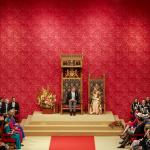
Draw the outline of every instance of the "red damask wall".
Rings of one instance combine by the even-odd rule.
[[[148,0],[74,0],[53,0],[49,1],[41,0],[9,0],[0,0],[0,95],[10,98],[10,97],[15,95],[21,106],[21,117],[25,117],[35,111],[39,109],[36,98],[38,93],[42,86],[50,85],[51,89],[57,94],[57,102],[59,105],[60,96],[61,78],[60,55],[65,53],[72,54],[83,54],[84,59],[83,74],[83,97],[85,110],[87,110],[88,72],[97,77],[102,74],[106,73],[106,108],[121,117],[127,119],[129,112],[129,107],[132,100],[135,96],[142,98],[146,96],[150,96],[150,14]]]

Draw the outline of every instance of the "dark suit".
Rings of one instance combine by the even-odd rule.
[[[145,124],[144,122],[138,125],[137,126],[134,132],[134,134],[144,134],[144,130]],[[128,142],[132,136],[132,134],[131,133],[127,133],[127,134],[122,144],[120,144],[124,147]],[[139,139],[143,137],[143,136],[140,137],[139,135],[137,139]]]
[[[66,103],[70,105],[69,106],[70,112],[76,112],[76,104],[79,103],[79,95],[77,91],[76,91],[72,93],[72,91],[71,91],[67,93],[67,96]],[[70,100],[75,99],[72,101]],[[74,96],[73,97],[73,95],[74,95]]]
[[[67,93],[66,104],[69,104],[69,100],[73,98],[72,97],[71,91]],[[75,99],[79,105],[80,102],[79,101],[79,95],[77,91],[75,93]]]
[[[20,109],[19,108],[19,103],[18,102],[14,102],[14,106],[12,101],[11,103],[10,101],[9,106],[9,110],[13,109],[16,110],[16,114],[18,114]]]
[[[0,115],[4,114],[3,113],[3,103],[4,102],[0,101]]]
[[[5,102],[3,102],[2,107],[2,113],[4,114],[8,114],[9,110],[10,110],[9,106],[9,102],[8,104]]]
[[[136,110],[140,110],[140,103],[138,102],[133,102],[131,106],[132,113],[136,112],[134,111]]]
[[[136,127],[136,128],[134,132],[134,134],[144,134],[144,132],[145,122],[144,122],[140,124]]]
[[[149,109],[147,105],[146,104],[144,105],[141,104],[140,107],[140,112],[144,114],[148,114],[149,113]]]

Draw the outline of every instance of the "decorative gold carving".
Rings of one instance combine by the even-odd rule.
[[[61,66],[64,67],[74,67],[72,68],[76,67],[80,67],[81,69],[82,65],[82,56],[80,55],[62,55],[61,60]]]
[[[72,69],[67,69],[65,73],[65,78],[78,78],[79,77],[78,70],[76,69],[70,68]]]
[[[80,110],[82,115],[83,110],[82,105],[82,55],[62,55],[61,58],[62,75],[62,79],[61,92],[62,101],[61,108],[61,112],[62,114],[63,110],[69,110],[69,107],[66,107],[65,103],[66,95],[67,90],[71,88],[73,86],[75,86],[76,87],[78,92],[79,92],[80,98],[80,103],[79,103],[77,108],[76,109]]]

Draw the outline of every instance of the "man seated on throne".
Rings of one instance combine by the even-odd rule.
[[[79,96],[78,92],[77,92],[75,87],[74,86],[70,89],[72,90],[68,92],[67,95],[67,99],[66,100],[67,104],[69,104],[70,115],[72,116],[73,114],[75,117],[76,113],[76,106],[79,101]]]

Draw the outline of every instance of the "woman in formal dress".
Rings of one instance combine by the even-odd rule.
[[[97,83],[94,87],[91,97],[91,101],[90,114],[97,114],[97,115],[102,113],[101,98],[98,84]]]
[[[4,133],[12,135],[11,136],[11,138],[15,139],[16,143],[16,149],[21,149],[21,145],[20,136],[19,134],[14,131],[16,130],[11,130],[10,125],[9,127],[9,123],[7,120],[5,123],[4,129]]]
[[[14,117],[13,117],[15,112],[13,111],[15,110],[10,110],[9,113],[8,117],[5,118],[5,121],[9,122],[9,125],[11,129],[16,131],[16,133],[17,131],[20,136],[20,140],[22,143],[22,140],[25,136],[23,129],[17,122],[16,124]]]

